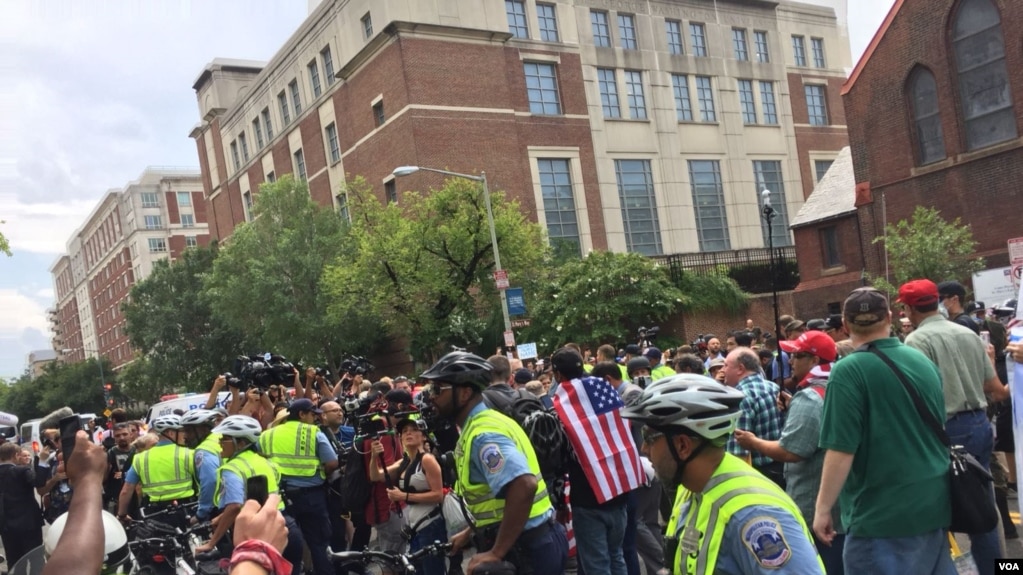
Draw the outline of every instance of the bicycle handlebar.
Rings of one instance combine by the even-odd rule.
[[[413,553],[400,553],[393,551],[385,551],[373,550],[330,552],[331,559],[336,562],[354,561],[364,563],[374,560],[384,561],[392,565],[399,565],[408,572],[413,562],[427,555],[441,555],[451,550],[452,546],[451,542],[435,542],[434,544],[426,546]]]

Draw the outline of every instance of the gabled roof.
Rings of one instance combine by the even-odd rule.
[[[790,228],[795,228],[855,212],[855,177],[850,147],[846,146],[840,152],[822,179],[818,182],[813,191],[790,224]]]
[[[858,61],[849,77],[843,85],[841,91],[841,95],[846,95],[853,87],[860,74],[866,65],[902,7],[906,0],[895,0],[885,19],[874,35],[871,41]]]

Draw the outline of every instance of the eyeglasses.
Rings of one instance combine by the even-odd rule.
[[[795,352],[790,356],[794,359],[806,359],[814,357],[814,355],[810,353],[802,352]]]
[[[642,441],[647,445],[651,444],[659,438],[664,436],[665,434],[662,432],[657,431],[649,427],[645,426],[641,429]]]
[[[438,396],[445,391],[452,388],[452,385],[443,385],[435,384],[431,383],[424,386],[423,391],[428,394],[432,396]]]

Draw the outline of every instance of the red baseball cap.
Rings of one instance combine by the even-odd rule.
[[[934,304],[938,302],[939,298],[939,292],[936,284],[930,280],[926,279],[919,279],[910,281],[904,284],[899,288],[897,302],[913,307]]]
[[[837,349],[834,340],[824,332],[815,330],[803,332],[796,340],[786,340],[780,342],[780,346],[786,353],[809,353],[814,355],[827,362],[834,362],[837,357]]]

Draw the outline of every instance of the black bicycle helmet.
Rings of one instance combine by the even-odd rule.
[[[649,372],[651,369],[651,365],[649,359],[644,356],[637,356],[629,360],[626,365],[628,375],[631,378],[635,372],[641,369],[645,369]]]
[[[427,370],[420,375],[421,379],[439,382],[476,387],[482,390],[490,385],[492,378],[492,366],[484,359],[474,354],[462,351],[454,351],[444,356]]]

